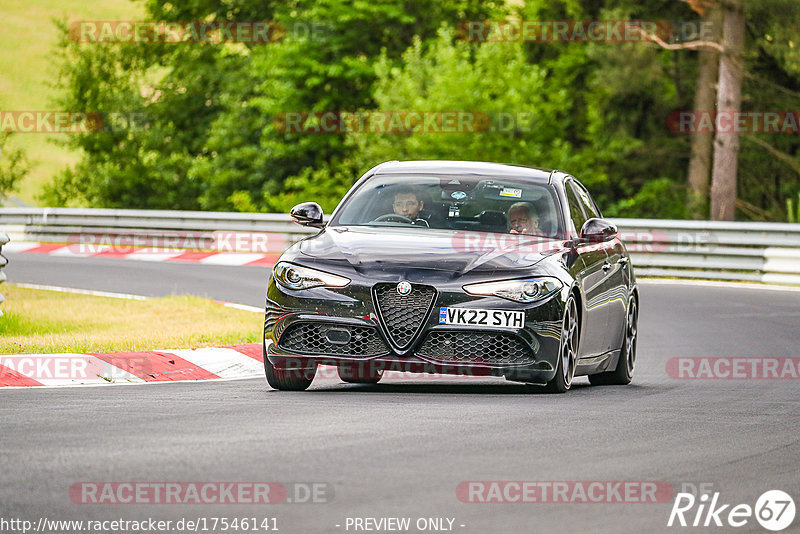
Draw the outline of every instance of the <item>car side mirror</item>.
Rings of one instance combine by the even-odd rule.
[[[608,241],[616,237],[618,233],[616,225],[604,219],[598,218],[589,218],[583,225],[580,232],[580,239],[582,243],[596,243]]]
[[[324,227],[323,220],[323,211],[320,205],[315,202],[307,202],[296,205],[291,209],[290,214],[295,223],[305,226],[320,228]]]

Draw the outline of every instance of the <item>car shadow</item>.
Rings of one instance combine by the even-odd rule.
[[[548,393],[543,387],[511,382],[506,383],[489,381],[480,383],[457,382],[445,383],[381,383],[373,385],[338,383],[307,389],[306,394],[322,393],[329,394],[351,394],[355,393],[364,394],[431,394],[435,395],[446,394],[481,395],[539,395],[560,397],[561,395]],[[610,392],[618,393],[624,391],[632,392],[638,390],[647,389],[647,386],[638,386],[634,384],[626,386],[604,386],[594,387],[587,382],[573,384],[572,389],[564,395],[604,394]]]

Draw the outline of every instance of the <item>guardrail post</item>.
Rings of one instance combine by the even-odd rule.
[[[9,237],[4,233],[0,231],[0,285],[6,280],[6,276],[2,269],[9,261],[2,255],[2,246],[9,242]],[[0,294],[0,305],[5,300],[2,294]],[[0,318],[3,315],[2,310],[0,310]]]

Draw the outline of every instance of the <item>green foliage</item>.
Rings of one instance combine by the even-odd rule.
[[[272,2],[259,0],[199,0],[174,4],[148,0],[144,5],[151,20],[280,21],[289,32],[283,41],[266,44],[140,44],[84,45],[69,40],[62,24],[60,85],[65,89],[59,108],[101,111],[108,119],[101,133],[70,137],[68,143],[84,155],[78,165],[59,174],[42,195],[46,204],[108,207],[259,211],[285,211],[299,201],[317,200],[328,213],[358,176],[379,162],[395,159],[470,159],[563,169],[585,182],[608,215],[686,218],[685,185],[691,138],[669,132],[665,121],[671,111],[692,108],[697,72],[696,50],[665,50],[647,42],[468,42],[460,40],[455,29],[460,21],[514,18],[530,20],[700,20],[689,3],[659,0],[529,0],[524,3],[459,0],[346,2],[342,0]],[[790,0],[747,0],[747,76],[743,89],[743,110],[795,110],[800,82],[800,29],[785,23],[800,16],[800,5]],[[275,119],[291,111],[355,111],[467,111],[493,119],[488,131],[450,133],[286,133]],[[785,199],[800,188],[800,176],[788,162],[800,156],[796,135],[764,137],[785,158],[777,158],[757,143],[742,143],[739,161],[739,197],[752,207],[744,216],[783,220]],[[135,120],[117,120],[119,114]]]
[[[178,4],[147,3],[147,9],[153,20],[279,20],[289,31],[285,41],[260,45],[162,44],[122,44],[85,46],[69,40],[62,24],[63,82],[67,93],[60,104],[65,109],[97,110],[109,117],[120,112],[138,117],[136,129],[108,127],[99,133],[75,137],[71,142],[85,154],[78,166],[59,175],[42,196],[47,203],[61,205],[72,202],[109,207],[183,209],[259,209],[262,199],[285,196],[287,184],[300,183],[306,168],[320,168],[348,155],[342,137],[287,134],[276,131],[272,119],[278,113],[294,110],[328,110],[351,109],[372,105],[371,90],[375,77],[373,63],[382,51],[397,58],[414,35],[432,36],[442,20],[487,17],[494,4],[457,0],[446,0],[408,5],[397,0],[353,4],[340,0],[275,4],[241,0],[222,4],[213,1]]]
[[[792,223],[800,223],[800,193],[798,193],[797,198],[797,204],[796,209],[791,197],[786,199],[787,214],[787,222]]]
[[[606,181],[604,174],[589,171],[597,160],[624,149],[615,144],[590,147],[592,140],[582,136],[570,141],[575,105],[568,88],[575,73],[588,59],[577,52],[567,52],[553,61],[534,64],[527,61],[524,48],[516,44],[497,42],[478,46],[453,39],[452,31],[444,27],[436,40],[426,49],[419,38],[403,56],[402,63],[398,68],[384,56],[376,66],[378,77],[374,93],[379,109],[387,111],[415,110],[424,112],[456,110],[474,113],[476,117],[488,116],[491,121],[488,130],[452,133],[388,134],[351,134],[348,140],[358,151],[359,160],[377,162],[388,159],[453,159],[499,161],[515,164],[564,168],[586,176],[587,182],[597,184]]]
[[[282,9],[276,16],[290,30],[286,41],[253,49],[249,59],[250,69],[237,74],[236,81],[223,99],[225,111],[219,115],[207,139],[206,152],[194,165],[193,174],[207,186],[199,201],[203,209],[228,209],[231,192],[246,192],[261,209],[285,211],[302,192],[319,194],[323,205],[330,205],[341,192],[341,184],[346,190],[358,174],[345,164],[351,151],[342,135],[326,135],[287,133],[278,130],[273,119],[284,112],[350,110],[374,107],[373,88],[376,77],[375,64],[378,58],[397,59],[415,35],[425,38],[433,36],[441,20],[455,20],[461,17],[486,17],[494,8],[492,3],[438,0],[434,2],[411,4],[390,0],[369,3],[327,0],[308,4],[304,9]],[[307,32],[291,32],[291,28],[310,28]],[[334,189],[325,189],[329,181]]]
[[[19,182],[27,173],[29,169],[29,165],[23,150],[18,148],[11,148],[8,142],[11,136],[10,133],[0,132],[0,202],[9,192],[13,191]]]
[[[672,218],[682,219],[687,217],[687,210],[685,202],[687,193],[686,188],[683,184],[678,184],[666,177],[662,177],[649,181],[633,196],[621,200],[603,211],[604,216],[613,217],[633,217],[667,219]]]

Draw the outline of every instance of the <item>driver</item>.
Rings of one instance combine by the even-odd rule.
[[[508,211],[508,218],[510,229],[510,233],[514,234],[537,235],[541,235],[539,228],[539,216],[536,210],[530,203],[524,202],[517,202],[510,207]]]
[[[408,186],[404,186],[396,190],[392,206],[394,214],[402,216],[410,220],[415,224],[429,226],[426,220],[421,217],[420,214],[424,207],[424,202],[420,193],[413,188]]]

